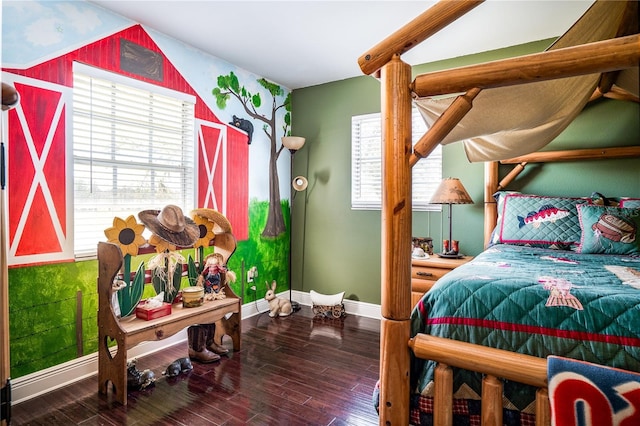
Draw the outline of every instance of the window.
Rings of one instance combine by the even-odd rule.
[[[381,209],[382,184],[381,119],[381,113],[370,114],[352,117],[352,209]],[[412,185],[413,209],[425,211],[430,210],[440,210],[440,205],[430,205],[429,200],[442,180],[442,149],[439,144],[428,157],[420,160],[412,169]],[[412,120],[412,137],[414,145],[425,132],[427,128],[418,110],[413,107]]]
[[[73,110],[74,220],[74,249],[76,257],[94,256],[96,252],[97,242],[105,240],[104,229],[112,226],[114,217],[126,218],[133,214],[138,222],[137,212],[148,209],[160,209],[167,204],[176,204],[188,213],[194,206],[195,190],[194,177],[194,97],[76,63],[74,67]]]

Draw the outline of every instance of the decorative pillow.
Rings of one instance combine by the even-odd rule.
[[[591,201],[587,198],[556,197],[533,195],[517,193],[509,193],[504,195],[502,203],[498,203],[500,221],[496,229],[497,233],[496,242],[505,244],[524,245],[562,249],[572,249],[579,244],[581,235],[580,224],[578,217],[576,206],[582,204],[587,204]]]
[[[504,200],[506,195],[513,194],[520,194],[520,192],[514,191],[499,191],[492,195],[496,201],[497,207],[497,217],[496,226],[492,232],[489,242],[489,246],[500,243],[499,235],[500,235],[499,231],[502,227],[502,223],[503,221],[502,217],[502,213],[504,205]]]
[[[619,207],[630,208],[640,208],[640,198],[622,197],[624,198],[620,198],[620,202]]]
[[[640,240],[637,235],[640,228],[640,208],[626,208],[590,205],[582,205],[577,207],[582,233],[580,245],[577,251],[583,253],[595,253],[627,255],[632,254],[640,254]]]
[[[598,192],[593,192],[591,195],[591,202],[590,204],[610,206],[615,206],[615,207],[619,206],[619,202],[617,199],[613,198],[606,197],[602,194]]]

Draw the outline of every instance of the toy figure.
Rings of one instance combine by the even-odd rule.
[[[217,300],[226,298],[224,287],[228,281],[235,281],[236,277],[235,273],[227,269],[225,264],[223,255],[219,253],[212,253],[204,258],[204,266],[202,272],[198,277],[196,285],[204,288],[204,297],[205,301]],[[228,349],[214,341],[215,329],[215,324],[201,324],[189,327],[187,330],[189,345],[189,358],[198,362],[207,363],[218,361],[220,356],[229,353]]]
[[[275,292],[276,288],[276,281],[274,279],[270,288],[268,282],[265,282],[267,289],[266,293],[264,297],[266,301],[268,301],[270,310],[269,315],[270,317],[283,316],[289,316],[292,312],[292,306],[289,300],[287,299],[276,296]]]
[[[156,379],[154,374],[151,370],[147,369],[139,371],[136,366],[136,360],[134,360],[127,362],[127,386],[129,390],[143,390],[148,387],[154,384]]]
[[[225,284],[227,269],[224,263],[224,259],[222,255],[218,253],[209,254],[205,259],[204,268],[197,281],[197,285],[204,288],[205,300],[215,300],[227,298],[223,288]]]
[[[167,368],[162,374],[168,377],[175,377],[181,374],[181,373],[185,373],[191,371],[193,367],[189,357],[185,357],[174,360]]]

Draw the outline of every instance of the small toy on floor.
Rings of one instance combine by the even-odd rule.
[[[322,294],[311,290],[310,295],[312,302],[312,309],[316,317],[343,318],[346,314],[343,302],[344,295],[344,291],[342,292],[330,295]]]
[[[183,373],[190,371],[193,369],[192,363],[188,357],[185,357],[174,360],[167,368],[162,374],[168,377],[175,377]]]
[[[154,384],[156,379],[152,370],[146,369],[141,372],[137,369],[136,364],[136,360],[132,360],[127,363],[127,386],[129,390],[143,390],[148,387]]]
[[[270,288],[268,282],[264,282],[267,288],[267,291],[264,297],[269,303],[269,316],[273,318],[277,316],[287,316],[291,314],[293,310],[292,307],[291,302],[287,299],[276,296],[275,292],[277,284],[274,279]]]

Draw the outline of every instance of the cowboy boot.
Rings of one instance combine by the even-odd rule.
[[[215,334],[215,330],[216,324],[207,324],[202,326],[206,331],[206,348],[218,355],[224,355],[228,354],[229,350],[223,346],[217,344],[214,338]]]
[[[188,328],[189,359],[203,363],[211,363],[220,360],[220,356],[208,350],[206,346],[206,329],[200,326],[192,326]]]

